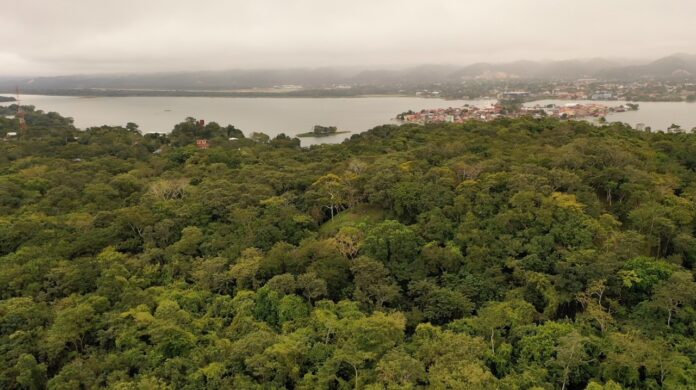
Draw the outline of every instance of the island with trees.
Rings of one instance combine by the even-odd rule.
[[[341,134],[349,133],[349,131],[338,131],[337,126],[327,126],[315,125],[311,132],[301,133],[296,136],[299,137],[323,137]]]
[[[688,389],[696,387],[696,134],[641,132],[619,123],[596,125],[581,121],[525,117],[478,121],[377,126],[340,144],[301,147],[298,138],[244,133],[233,126],[187,119],[167,134],[143,134],[135,123],[76,130],[71,119],[25,106],[26,130],[0,142],[0,388],[7,389],[576,389]],[[0,116],[0,138],[19,129],[17,120]],[[198,149],[196,139],[208,139],[210,148]]]

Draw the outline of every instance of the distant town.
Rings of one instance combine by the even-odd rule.
[[[492,99],[498,97],[512,97],[504,95],[519,93],[507,91],[525,91],[514,97],[530,101],[549,99],[566,100],[585,100],[608,101],[614,100],[627,101],[677,101],[696,102],[696,82],[684,81],[651,80],[629,81],[606,81],[590,78],[582,78],[570,81],[526,80],[510,80],[506,79],[490,80],[466,80],[458,84],[435,84],[428,87],[410,92],[419,97],[424,97],[467,100],[472,99]]]
[[[405,123],[417,123],[421,124],[432,123],[462,123],[469,120],[477,120],[488,121],[503,117],[514,118],[529,116],[536,118],[549,117],[561,119],[579,119],[594,118],[600,121],[604,121],[605,116],[614,112],[634,111],[639,109],[639,105],[630,103],[613,106],[595,103],[569,103],[561,105],[553,104],[542,105],[538,104],[525,106],[517,102],[508,100],[502,100],[488,106],[481,106],[466,104],[461,107],[455,107],[431,109],[424,109],[417,112],[409,111],[397,115],[396,119]],[[520,97],[523,93],[517,92],[515,96]]]

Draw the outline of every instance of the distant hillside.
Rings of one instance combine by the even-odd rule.
[[[519,61],[510,63],[496,64],[480,63],[467,66],[451,74],[449,78],[521,78],[544,79],[551,78],[562,79],[569,78],[592,77],[599,71],[622,65],[615,62],[603,59],[593,59],[589,60],[574,60],[545,62]]]
[[[143,74],[80,75],[45,77],[19,80],[19,86],[27,90],[36,88],[75,89],[95,88],[116,89],[184,89],[199,90],[236,89],[256,87],[263,88],[287,84],[310,85],[321,85],[345,78],[345,74],[339,69],[326,69],[250,70],[210,71]],[[18,82],[17,78],[4,81],[0,78],[0,87],[5,88]]]
[[[676,54],[674,55],[662,58],[647,64],[613,68],[606,69],[598,73],[598,76],[605,78],[620,79],[631,79],[647,77],[662,78],[680,78],[692,76],[696,76],[696,55],[682,54]]]
[[[583,60],[545,61],[519,61],[507,63],[478,63],[465,66],[441,65],[426,65],[402,69],[328,68],[310,68],[210,71],[140,74],[78,75],[30,78],[0,78],[0,92],[12,92],[17,85],[24,92],[97,89],[114,90],[219,91],[274,88],[279,91],[286,91],[301,86],[306,89],[339,88],[346,86],[364,86],[387,87],[394,89],[411,86],[458,82],[465,80],[544,79],[573,79],[591,77],[603,79],[676,78],[686,78],[696,76],[696,55],[676,54],[650,62],[635,64],[598,58]]]

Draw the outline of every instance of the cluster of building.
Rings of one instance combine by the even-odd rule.
[[[624,112],[631,109],[622,105],[614,107],[610,107],[602,104],[589,103],[591,104],[569,103],[562,105],[556,105],[552,104],[543,106],[537,105],[524,108],[536,112],[543,112],[545,116],[553,117],[561,119],[575,119],[588,118],[592,117],[597,118],[603,117],[613,112]]]
[[[498,102],[489,106],[482,107],[466,104],[461,107],[455,107],[431,109],[424,109],[417,112],[409,111],[397,115],[396,120],[408,123],[462,123],[469,120],[477,120],[488,121],[503,117],[514,118],[530,116],[535,118],[550,117],[566,119],[601,118],[613,112],[621,112],[638,109],[637,105],[626,106],[622,105],[611,107],[605,105],[592,103],[588,104],[572,103],[561,105],[550,104],[546,105],[520,106],[513,109]]]
[[[552,98],[574,100],[624,100],[647,101],[687,101],[696,99],[696,87],[695,83],[657,80],[646,80],[626,82],[610,82],[591,79],[581,79],[571,82],[557,82],[545,91],[540,91],[538,95]]]
[[[481,82],[467,80],[460,83],[447,83],[432,86],[431,90],[419,90],[415,91],[416,96],[425,97],[441,97],[453,99],[483,99],[496,98],[502,100],[532,101],[548,99],[569,100],[623,101],[696,101],[696,81],[658,80],[612,81],[590,78],[583,78],[572,80],[496,80]]]
[[[472,105],[466,104],[461,107],[455,107],[431,109],[424,109],[418,112],[408,111],[397,115],[396,119],[408,123],[440,123],[444,122],[453,123],[461,123],[472,119],[481,120],[492,120],[501,116],[503,107],[499,104],[486,107],[479,107]]]

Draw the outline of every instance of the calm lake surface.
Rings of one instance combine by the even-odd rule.
[[[170,132],[175,124],[181,122],[188,116],[217,122],[222,125],[233,124],[247,135],[256,130],[272,136],[282,133],[293,135],[310,131],[314,125],[335,126],[348,133],[322,138],[302,138],[302,145],[340,142],[354,134],[382,124],[391,123],[396,115],[407,110],[455,107],[467,104],[482,106],[492,104],[494,100],[450,100],[409,97],[323,98],[271,98],[179,97],[82,97],[23,95],[22,104],[34,105],[38,109],[57,112],[64,116],[73,117],[78,128],[106,125],[124,125],[128,122],[136,122],[143,132]],[[634,126],[641,122],[655,130],[664,130],[674,123],[688,130],[696,127],[696,103],[671,102],[663,103],[641,102],[639,111],[612,114],[607,117],[607,121],[620,121]],[[574,101],[544,100],[529,104],[550,104],[587,103],[587,101]],[[624,103],[619,101],[594,101],[598,103],[614,106]]]
[[[25,95],[20,98],[23,105],[33,105],[38,109],[57,112],[64,116],[74,118],[77,128],[106,125],[124,125],[128,122],[136,122],[144,133],[155,132],[166,133],[171,131],[175,125],[189,116],[216,122],[223,125],[231,124],[240,129],[247,135],[254,131],[263,132],[271,136],[283,133],[290,135],[311,131],[314,125],[337,126],[339,130],[351,132],[333,136],[317,138],[301,138],[303,145],[340,142],[353,134],[362,132],[379,125],[393,123],[393,118],[401,112],[426,108],[454,107],[466,104],[487,105],[494,101],[484,100],[449,100],[408,97],[326,98],[271,98],[179,97],[80,97]]]
[[[676,102],[638,102],[640,110],[627,112],[610,114],[605,118],[610,122],[624,122],[634,127],[638,124],[641,123],[651,127],[653,131],[665,130],[672,124],[677,124],[687,131],[696,127],[696,103]],[[551,100],[541,100],[528,104],[533,105],[537,104],[542,105],[550,104],[563,105],[571,103],[597,103],[609,106],[616,106],[627,103],[623,101],[573,101]]]

